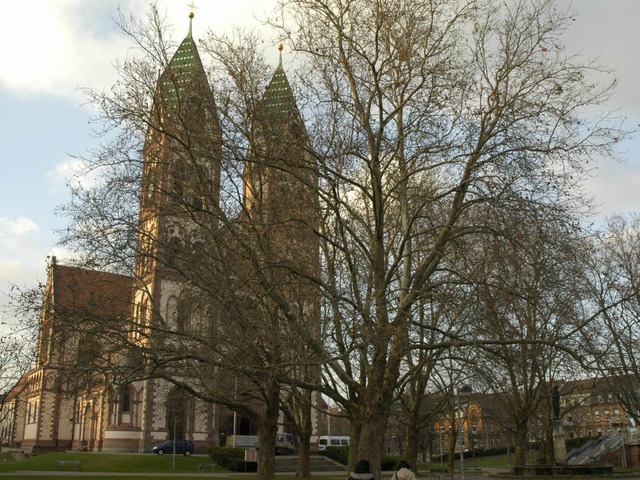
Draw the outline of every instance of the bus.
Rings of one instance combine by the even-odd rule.
[[[276,440],[275,455],[286,455],[294,453],[295,446],[294,443],[294,435],[290,433],[281,433],[277,433]]]
[[[320,436],[318,442],[318,451],[320,452],[324,451],[327,447],[332,446],[341,447],[339,446],[345,447],[349,447],[349,436]]]

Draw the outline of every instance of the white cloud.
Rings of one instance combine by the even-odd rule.
[[[3,2],[0,8],[0,44],[4,45],[3,59],[0,63],[0,81],[12,90],[30,94],[76,95],[77,86],[105,84],[113,75],[109,59],[113,58],[124,49],[124,39],[119,38],[115,29],[101,29],[91,22],[96,19],[85,13],[97,8],[83,0],[24,0],[20,2]],[[108,16],[103,21],[111,22]]]
[[[81,185],[85,188],[90,188],[96,184],[97,180],[97,176],[92,172],[86,173],[86,164],[83,159],[75,157],[71,157],[58,164],[46,174],[47,179],[52,183],[54,188],[64,187],[68,184],[73,187],[77,187]]]
[[[0,291],[5,290],[9,284],[33,283],[37,277],[35,273],[38,269],[42,269],[42,263],[46,254],[39,244],[42,240],[48,240],[50,235],[46,233],[42,235],[38,224],[30,218],[22,217],[12,218],[4,216],[0,218]]]
[[[116,79],[112,63],[115,59],[124,57],[132,43],[117,30],[113,19],[119,5],[125,15],[133,12],[137,18],[142,19],[148,10],[149,2],[144,0],[24,0],[20,2],[3,2],[0,6],[0,44],[5,45],[0,64],[0,83],[11,90],[27,94],[50,94],[79,97],[78,87],[102,88],[112,84]],[[208,28],[220,29],[228,28],[230,24],[255,24],[252,13],[270,11],[276,0],[237,0],[225,6],[222,13],[218,2],[200,2],[195,11],[194,36],[203,36]],[[184,0],[165,0],[159,2],[159,9],[175,27],[176,41],[186,34],[188,25],[188,5]]]
[[[6,217],[0,217],[0,238],[11,238],[15,236],[22,236],[36,232],[40,229],[37,224],[29,218],[21,217],[14,219]]]
[[[599,170],[595,176],[587,180],[586,185],[587,190],[593,194],[598,214],[602,216],[610,216],[614,214],[625,212],[640,212],[640,177],[640,161],[635,158],[622,163],[605,160],[601,161]]]

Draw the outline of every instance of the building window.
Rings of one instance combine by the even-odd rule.
[[[124,413],[130,413],[131,411],[131,387],[127,385],[122,392],[121,397],[121,412]]]
[[[37,414],[38,404],[37,400],[33,401],[30,401],[27,406],[27,412],[26,419],[27,423],[35,423],[37,420]]]
[[[177,306],[177,331],[183,333],[189,331],[190,327],[190,315],[191,313],[190,308],[186,300],[181,300]]]

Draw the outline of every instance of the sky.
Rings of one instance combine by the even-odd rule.
[[[146,0],[0,0],[0,148],[0,163],[2,167],[0,179],[0,307],[8,301],[6,294],[12,285],[32,286],[45,281],[47,256],[53,254],[63,259],[66,253],[57,246],[56,229],[64,228],[65,220],[56,213],[56,208],[70,200],[65,180],[73,177],[74,155],[85,154],[98,144],[89,123],[92,113],[83,96],[81,88],[106,88],[117,80],[111,64],[126,55],[130,45],[118,31],[113,20],[118,8],[127,14],[144,15],[150,2]],[[563,38],[568,49],[616,70],[619,83],[617,91],[604,108],[628,117],[628,127],[640,126],[640,64],[638,19],[640,15],[640,0],[573,0],[572,5],[577,15]],[[620,146],[620,162],[607,159],[598,160],[598,173],[586,183],[599,206],[598,219],[617,213],[640,211],[640,134]],[[255,18],[271,10],[277,0],[235,0],[228,2],[209,0],[195,0],[194,38],[203,37],[209,27],[222,34],[233,25],[257,25]],[[175,40],[186,36],[191,0],[159,0],[159,5],[174,28]],[[571,0],[557,0],[562,5],[569,5]],[[7,313],[0,308],[0,323]]]

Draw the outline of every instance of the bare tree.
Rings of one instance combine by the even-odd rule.
[[[585,317],[582,307],[584,296],[581,283],[583,248],[581,232],[563,217],[555,217],[554,213],[536,209],[528,213],[520,211],[517,216],[508,216],[505,236],[489,240],[483,261],[486,268],[483,279],[476,282],[478,294],[478,337],[487,342],[479,347],[482,351],[476,371],[492,392],[501,395],[504,408],[514,429],[515,445],[515,465],[524,465],[528,434],[532,423],[539,421],[551,429],[553,417],[550,413],[552,381],[560,374],[561,364],[567,373],[574,362],[566,361],[573,355],[579,360],[584,354],[572,336]],[[552,448],[547,452],[553,456]]]
[[[588,273],[590,298],[593,312],[598,313],[597,319],[589,330],[583,332],[582,339],[589,352],[596,375],[602,375],[604,381],[610,382],[612,392],[616,393],[629,414],[636,422],[640,421],[640,372],[637,352],[640,339],[638,321],[640,309],[639,283],[640,275],[638,257],[640,250],[640,218],[637,214],[617,215],[609,219],[606,226],[594,242],[590,256]]]
[[[42,292],[40,288],[28,288],[23,286],[13,285],[9,293],[9,303],[3,307],[2,315],[3,319],[0,323],[0,444],[10,444],[12,440],[13,426],[13,418],[17,405],[13,402],[24,385],[19,383],[20,378],[33,367],[35,360],[35,347],[37,335],[37,324],[38,312],[30,308],[38,300],[42,298]]]
[[[320,168],[320,194],[327,221],[322,231],[327,275],[319,284],[330,308],[326,321],[331,325],[331,344],[324,346],[326,375],[338,379],[333,392],[325,391],[349,412],[352,426],[351,465],[358,458],[368,458],[377,470],[389,411],[408,348],[414,308],[425,297],[439,272],[449,267],[447,261],[454,244],[468,234],[489,233],[492,226],[473,216],[473,206],[490,205],[498,210],[512,208],[516,201],[530,201],[571,210],[571,189],[584,172],[580,159],[597,151],[606,155],[622,134],[613,123],[580,118],[582,108],[606,100],[612,85],[595,86],[589,75],[603,71],[563,52],[560,35],[572,16],[549,2],[417,2],[294,0],[282,2],[281,30],[306,64],[300,81],[304,83],[311,137]],[[522,331],[512,331],[513,339],[521,339]]]
[[[295,99],[281,64],[277,72],[281,88],[262,91],[268,80],[255,35],[229,39],[210,36],[204,48],[214,64],[213,79],[218,125],[211,126],[211,153],[221,152],[219,177],[202,165],[197,118],[213,118],[186,97],[169,125],[158,121],[152,106],[157,96],[157,72],[170,64],[163,22],[155,15],[149,28],[136,23],[123,26],[147,54],[146,61],[130,60],[120,66],[122,80],[112,92],[91,92],[91,100],[101,107],[108,126],[119,134],[92,159],[91,167],[106,174],[99,190],[79,191],[69,209],[74,223],[65,240],[82,250],[89,264],[134,269],[138,281],[144,279],[145,266],[156,264],[187,285],[191,304],[201,306],[202,329],[178,330],[158,309],[137,317],[135,340],[147,362],[143,375],[165,377],[201,399],[243,411],[260,423],[262,460],[260,478],[272,478],[272,438],[283,385],[319,391],[341,405],[351,420],[350,464],[367,457],[379,478],[383,437],[405,363],[412,349],[435,350],[477,343],[477,329],[443,330],[436,340],[419,329],[438,330],[442,325],[422,324],[415,318],[440,283],[467,273],[455,256],[459,245],[473,248],[473,239],[496,232],[493,220],[507,215],[477,215],[477,211],[516,212],[539,206],[569,213],[576,207],[573,189],[585,173],[582,160],[592,154],[608,154],[624,134],[613,118],[583,118],[584,108],[607,100],[613,84],[595,85],[589,75],[609,72],[565,54],[559,37],[572,16],[550,2],[518,0],[507,5],[491,0],[447,1],[285,0],[276,27],[300,55]],[[143,203],[170,200],[172,218],[188,219],[191,249],[174,247],[171,236],[154,233],[128,204],[139,195]],[[139,154],[148,138],[166,139],[181,160],[180,182],[154,182]],[[502,331],[501,343],[536,344],[520,328]],[[216,382],[223,370],[240,377],[241,397]],[[180,85],[170,86],[168,99],[180,105]],[[286,111],[269,109],[282,100]],[[300,375],[301,363],[314,375]],[[169,167],[160,161],[152,173]]]

